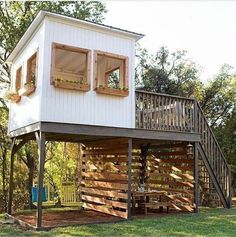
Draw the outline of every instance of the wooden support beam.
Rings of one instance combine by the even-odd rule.
[[[39,159],[38,178],[38,182],[37,199],[37,203],[36,220],[36,227],[38,228],[42,227],[42,201],[43,183],[44,172],[45,156],[45,134],[41,132],[36,132],[35,135],[38,146],[39,152]]]
[[[150,144],[144,145],[146,144],[143,144],[140,149],[141,149],[140,158],[141,167],[140,168],[140,184],[144,184],[146,181],[146,166],[148,151]]]
[[[132,179],[131,175],[132,176],[131,172],[132,158],[132,138],[129,138],[128,141],[128,198],[127,203],[128,219],[131,219],[131,187]]]
[[[10,161],[10,172],[9,185],[9,189],[8,202],[7,213],[11,215],[12,211],[13,193],[13,188],[14,180],[13,182],[14,166],[14,159],[15,153],[28,141],[26,140],[22,140],[17,144],[16,145],[16,140],[15,136],[12,140],[11,150]]]
[[[232,182],[231,175],[232,177],[231,168],[229,165],[229,172],[228,176],[229,174],[228,179],[228,187],[229,185],[228,190],[228,208],[232,208]]]
[[[11,147],[10,164],[10,170],[9,187],[8,204],[7,212],[10,216],[12,212],[12,208],[13,192],[13,181],[14,165],[14,160],[15,150],[15,146],[16,138],[13,138],[12,141]]]
[[[195,205],[194,212],[197,213],[199,212],[199,207],[198,209],[199,203],[199,180],[198,163],[198,144],[196,143],[194,143],[194,173],[193,171],[194,175],[194,201]]]

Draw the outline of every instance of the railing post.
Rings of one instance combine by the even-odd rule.
[[[194,132],[197,133],[198,133],[198,104],[196,98],[194,101]]]

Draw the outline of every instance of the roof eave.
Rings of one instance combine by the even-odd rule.
[[[8,57],[6,61],[7,63],[11,63],[19,52],[24,46],[27,41],[43,20],[45,16],[52,17],[60,19],[64,19],[86,25],[96,26],[97,27],[104,30],[108,30],[115,33],[120,33],[129,37],[134,38],[136,42],[137,41],[142,38],[144,37],[144,35],[129,31],[127,31],[113,27],[106,26],[101,24],[101,25],[87,21],[85,21],[70,17],[61,15],[58,14],[45,11],[40,11],[39,13],[28,28],[15,47],[11,53]]]

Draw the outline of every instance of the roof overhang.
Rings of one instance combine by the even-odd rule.
[[[114,33],[122,35],[126,37],[133,38],[136,42],[144,36],[143,34],[137,33],[130,31],[98,23],[90,22],[92,21],[82,20],[55,13],[44,11],[40,11],[36,17],[28,28],[11,53],[8,57],[6,61],[7,62],[9,63],[13,61],[16,56],[21,50],[25,45],[32,35],[37,29],[37,28],[41,23],[44,19],[46,17],[57,20],[62,20],[67,22],[70,23],[78,24],[78,26],[93,28],[104,31],[112,33]]]

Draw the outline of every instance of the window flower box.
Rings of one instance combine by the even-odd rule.
[[[7,99],[14,103],[16,103],[20,102],[21,98],[21,96],[16,92],[8,92],[7,96],[6,94]]]
[[[112,95],[116,96],[127,97],[129,95],[129,91],[128,88],[111,88],[103,86],[98,86],[100,87],[95,88],[96,92],[100,94]]]
[[[27,96],[31,94],[35,91],[36,87],[34,83],[32,82],[28,82],[30,83],[25,83],[23,87],[23,89],[22,87],[19,91],[19,95],[23,96]]]
[[[58,79],[54,79],[54,87],[58,88],[67,89],[73,90],[84,91],[86,92],[90,90],[90,85],[88,83],[84,83],[79,81],[74,81]]]

